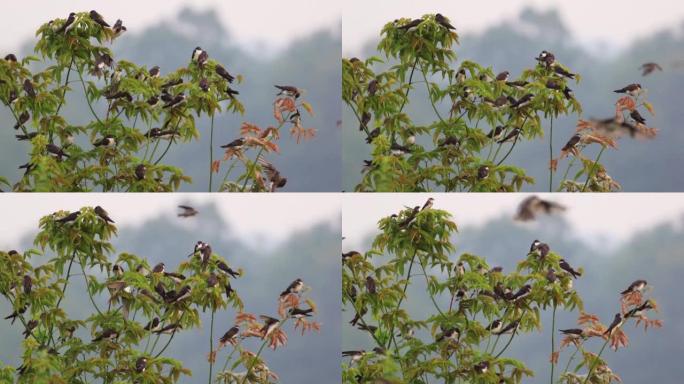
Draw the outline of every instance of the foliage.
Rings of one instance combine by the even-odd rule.
[[[173,272],[159,264],[152,269],[146,259],[130,253],[120,253],[112,263],[110,256],[115,251],[109,240],[118,233],[116,227],[107,221],[99,208],[84,207],[79,211],[69,214],[63,210],[40,219],[40,231],[33,242],[37,248],[20,253],[16,251],[0,252],[0,294],[8,300],[14,311],[6,320],[23,325],[25,338],[22,344],[21,364],[18,368],[0,367],[0,377],[22,383],[72,383],[101,382],[175,383],[191,373],[180,361],[163,355],[176,334],[201,326],[200,312],[211,311],[211,321],[208,359],[210,381],[215,362],[222,350],[230,348],[223,369],[216,375],[216,379],[233,374],[242,375],[240,383],[270,383],[274,375],[260,356],[261,349],[255,355],[241,344],[247,338],[262,338],[262,348],[268,344],[274,348],[285,345],[287,337],[283,327],[292,317],[288,309],[299,306],[300,295],[291,294],[279,299],[275,331],[267,335],[260,330],[263,324],[256,316],[244,312],[245,305],[231,285],[232,280],[243,275],[244,271],[231,268],[223,257],[211,251],[196,251]],[[67,296],[70,281],[77,278],[85,281],[93,313],[82,319],[72,317],[60,306]],[[214,335],[214,314],[224,310],[234,310],[239,331],[227,340]],[[297,321],[296,326],[307,330],[318,329],[318,323]],[[37,257],[47,257],[47,261],[40,263]],[[107,306],[103,307],[101,298],[107,298]],[[308,303],[315,309],[315,304],[307,298]],[[242,373],[235,371],[241,367],[245,369]]]
[[[451,255],[456,251],[452,241],[458,230],[449,212],[428,207],[405,209],[379,221],[380,233],[375,237],[371,249],[364,253],[353,251],[343,254],[343,306],[355,315],[350,324],[366,335],[374,347],[372,351],[360,350],[343,352],[353,360],[342,365],[344,383],[371,382],[409,383],[460,382],[483,383],[519,383],[534,373],[519,360],[504,354],[515,338],[542,328],[541,311],[553,311],[554,333],[556,309],[579,310],[585,317],[582,299],[573,287],[573,274],[578,277],[584,272],[581,268],[574,270],[555,252],[548,249],[544,252],[533,247],[513,272],[505,273],[501,268],[489,266],[485,258],[466,252],[455,258]],[[593,363],[592,355],[585,350],[583,363],[571,371],[568,366],[557,379],[570,383],[568,377],[586,368],[593,382],[607,382],[593,378],[606,370],[595,370],[598,366],[605,367],[605,362]],[[408,300],[431,302],[434,310],[416,316],[403,307]],[[416,296],[407,296],[408,288],[424,282],[425,290]],[[558,359],[555,341],[552,335],[552,362],[551,383],[555,378],[553,370]],[[624,315],[642,302],[640,298],[622,309]],[[609,337],[600,333],[588,336],[612,340],[617,331]]]
[[[188,65],[162,75],[126,60],[115,61],[112,51],[106,45],[113,42],[126,31],[120,21],[112,27],[104,27],[86,12],[73,14],[73,19],[55,19],[41,26],[36,34],[39,38],[34,50],[40,57],[31,56],[18,60],[12,54],[0,61],[0,99],[9,108],[16,122],[17,139],[30,141],[29,160],[19,168],[26,170],[24,176],[12,186],[15,191],[171,191],[192,180],[181,168],[165,164],[162,161],[173,145],[199,139],[198,118],[209,118],[211,123],[208,171],[210,175],[220,170],[213,157],[214,117],[221,113],[244,113],[244,108],[231,84],[236,78],[241,83],[243,77],[230,75],[216,60],[191,58]],[[94,120],[81,124],[68,121],[60,112],[65,104],[74,99],[67,96],[80,87],[84,91],[85,102]],[[235,178],[243,184],[239,190],[254,190],[276,190],[258,178],[260,168],[244,158],[245,173]],[[272,134],[249,142],[242,151],[252,149],[259,152],[253,163],[262,160],[261,152],[271,152],[280,135]],[[285,124],[298,125],[302,123],[288,120],[271,130],[276,131]],[[33,72],[29,67],[35,62],[45,69]],[[220,188],[225,190],[230,171],[230,167]],[[109,145],[101,145],[103,139],[114,139]],[[209,192],[214,187],[210,179]]]

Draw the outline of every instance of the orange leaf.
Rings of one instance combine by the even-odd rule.
[[[212,163],[211,168],[212,172],[217,173],[219,172],[220,162],[220,160],[214,160]]]

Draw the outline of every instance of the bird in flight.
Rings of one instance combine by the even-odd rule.
[[[199,212],[194,208],[190,206],[184,205],[179,205],[178,207],[183,211],[179,213],[178,212],[178,217],[182,217],[185,218],[194,216],[198,214]]]

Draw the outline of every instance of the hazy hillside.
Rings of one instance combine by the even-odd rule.
[[[236,87],[247,112],[244,116],[234,115],[219,116],[215,126],[215,145],[225,144],[238,136],[241,122],[247,121],[266,127],[273,124],[272,104],[276,91],[272,84],[293,84],[306,90],[305,97],[315,109],[315,117],[305,117],[305,126],[318,128],[318,136],[312,141],[297,145],[285,130],[279,144],[283,154],[268,157],[289,180],[283,191],[339,191],[341,174],[340,145],[340,130],[336,123],[340,120],[341,67],[339,59],[341,43],[339,33],[321,31],[294,42],[284,51],[255,56],[241,49],[232,37],[230,26],[222,25],[214,11],[201,12],[184,8],[174,20],[164,20],[141,31],[131,31],[116,41],[113,49],[117,59],[124,59],[148,66],[159,65],[163,73],[187,64],[194,47],[201,45],[214,58],[224,63],[230,71],[244,75],[244,83]],[[183,186],[182,191],[206,191],[208,180],[207,168],[208,164],[209,126],[208,119],[203,119],[198,125],[202,136],[201,140],[173,148],[166,158],[169,164],[181,166],[194,178],[192,185]],[[16,181],[20,175],[16,168],[25,162],[25,146],[16,142],[10,121],[11,116],[5,107],[0,107],[0,125],[6,129],[0,129],[0,174]],[[79,87],[63,110],[73,123],[85,123],[91,118]],[[32,53],[33,42],[27,42],[21,55]],[[111,15],[125,19],[125,15]]]
[[[684,114],[681,99],[684,86],[684,23],[677,34],[663,31],[636,42],[626,50],[614,55],[596,55],[577,45],[565,27],[559,14],[555,11],[541,12],[526,8],[516,19],[487,29],[480,34],[465,33],[460,36],[461,46],[455,47],[459,60],[469,59],[494,68],[495,72],[509,70],[512,77],[517,77],[523,68],[533,66],[536,55],[544,49],[554,52],[557,58],[582,76],[582,83],[572,87],[577,98],[584,106],[584,118],[609,117],[614,110],[615,94],[611,91],[637,81],[649,90],[648,97],[655,107],[657,116],[647,118],[650,125],[660,128],[659,136],[653,141],[620,140],[618,151],[611,151],[601,158],[610,175],[621,183],[625,191],[684,191],[684,178],[678,177],[677,171],[684,163],[684,153],[680,150],[684,142],[684,130],[680,129]],[[358,129],[358,123],[349,109],[344,107],[343,167],[343,188],[350,191],[360,180],[361,160],[369,158],[369,148]],[[538,182],[525,189],[531,191],[545,190],[548,178],[548,139],[535,142],[527,142],[518,146],[507,162],[523,166]],[[435,120],[433,111],[428,103],[424,85],[420,84],[411,93],[413,103],[406,108],[417,125]],[[573,135],[578,116],[572,115],[561,119],[554,124],[554,147],[557,151]],[[642,79],[638,66],[647,61],[654,61],[663,65],[664,71]],[[368,42],[362,56],[367,57],[376,54],[377,40]],[[377,25],[378,33],[383,26]]]
[[[513,222],[510,217],[499,217],[478,228],[463,227],[456,239],[458,253],[467,252],[486,257],[490,265],[499,265],[510,271],[526,253],[535,237],[546,242],[572,265],[585,267],[585,275],[576,282],[575,287],[583,297],[586,311],[598,315],[606,322],[619,310],[619,292],[635,279],[644,278],[654,286],[653,293],[660,307],[658,318],[664,320],[664,328],[644,333],[642,328],[635,329],[631,323],[626,329],[631,342],[629,348],[605,354],[612,369],[627,383],[642,383],[646,382],[669,383],[679,382],[684,372],[680,359],[684,351],[681,341],[684,336],[684,325],[680,320],[684,314],[678,282],[684,271],[684,259],[681,254],[684,244],[684,216],[679,226],[662,225],[636,235],[613,251],[605,251],[588,245],[572,235],[570,225],[562,219],[546,219],[531,225],[523,225]],[[548,382],[549,336],[551,314],[549,310],[542,318],[542,324],[547,326],[542,333],[527,334],[515,340],[506,354],[521,359],[538,374],[536,378],[526,379],[526,383]],[[353,315],[344,313],[343,349],[351,349],[361,347],[365,339],[360,331],[352,330],[347,323]],[[406,303],[410,313],[420,318],[434,310],[429,300],[412,300]],[[556,320],[558,328],[570,328],[576,326],[576,313],[559,313]],[[422,295],[425,287],[421,279],[409,289],[409,295]],[[560,363],[565,364],[569,355],[562,355]]]
[[[321,377],[339,377],[340,309],[339,288],[341,284],[339,260],[339,228],[321,224],[295,234],[287,241],[268,251],[261,249],[251,249],[232,234],[231,227],[215,214],[215,208],[210,205],[197,207],[202,212],[195,223],[171,220],[166,216],[152,219],[135,228],[121,227],[114,245],[118,253],[129,252],[148,257],[152,263],[164,261],[168,268],[174,268],[192,249],[193,244],[200,239],[211,244],[214,250],[226,258],[232,265],[244,268],[245,276],[232,284],[247,305],[246,311],[258,314],[275,314],[278,294],[295,278],[300,277],[313,288],[311,296],[318,304],[319,320],[323,326],[320,334],[301,335],[289,332],[289,342],[284,349],[273,352],[268,350],[264,354],[270,366],[281,378],[282,383],[318,384]],[[203,329],[183,332],[177,335],[168,351],[168,355],[182,360],[193,372],[193,377],[181,380],[185,383],[206,383],[209,314],[202,316]],[[9,364],[17,364],[16,356],[21,339],[21,325],[15,324],[12,328],[4,319],[0,324],[0,360]],[[85,317],[90,306],[83,290],[82,280],[73,279],[74,283],[69,286],[63,308],[76,317]],[[233,323],[235,313],[230,310],[216,315],[215,337],[222,335]],[[5,300],[0,300],[0,313],[3,317],[12,312]],[[219,356],[220,368],[225,358],[225,352]],[[31,245],[27,236],[26,247]]]

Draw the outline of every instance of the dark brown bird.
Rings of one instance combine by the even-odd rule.
[[[622,324],[624,320],[620,313],[616,313],[614,319],[610,325],[603,334],[611,336],[615,329],[619,328]]]
[[[282,292],[280,293],[280,297],[283,297],[289,294],[297,294],[301,292],[303,290],[304,286],[303,280],[301,278],[297,278]]]
[[[162,262],[159,263],[153,267],[152,272],[155,273],[162,273],[162,275],[165,271],[165,264]]]
[[[221,346],[224,346],[228,344],[235,345],[237,344],[237,337],[239,332],[239,328],[238,326],[234,326],[228,330],[220,339],[219,342]]]
[[[574,79],[576,75],[566,70],[562,67],[560,65],[556,65],[553,69],[555,73],[563,77],[569,78],[570,79]]]
[[[36,95],[35,90],[32,83],[29,79],[25,79],[23,83],[23,88],[27,95],[31,97],[31,98],[35,98]]]
[[[535,219],[538,214],[551,214],[563,212],[566,208],[560,204],[550,201],[540,199],[538,196],[534,195],[524,199],[520,204],[515,219],[522,221],[527,221]]]
[[[182,212],[178,213],[177,217],[182,217],[184,218],[196,216],[199,212],[194,208],[190,206],[184,205],[179,205],[178,207],[182,209]]]
[[[28,295],[31,293],[32,289],[32,278],[28,275],[24,275],[23,280],[23,289],[25,294]]]
[[[506,136],[496,142],[500,144],[509,141],[516,141],[521,131],[520,128],[515,128],[509,132]]]
[[[135,365],[135,369],[137,373],[143,373],[147,368],[148,359],[145,357],[139,357],[136,361]]]
[[[208,244],[204,244],[204,246],[200,249],[201,257],[201,267],[203,271],[206,267],[212,255],[212,247]]]
[[[454,30],[455,28],[454,26],[450,24],[449,20],[441,14],[437,13],[435,16],[435,21],[441,25],[445,28],[449,30]]]
[[[107,340],[111,341],[115,340],[119,337],[119,333],[116,331],[112,329],[105,329],[102,333],[94,338],[91,342],[93,343],[98,342],[102,340]]]
[[[137,180],[143,180],[145,177],[146,171],[146,167],[144,164],[140,164],[136,166],[135,171],[135,175]]]
[[[574,134],[562,148],[562,151],[566,152],[570,150],[576,146],[580,141],[581,139],[581,135],[579,134]]]
[[[104,21],[103,17],[97,12],[95,10],[91,10],[89,14],[90,18],[98,24],[105,28],[111,27],[110,26],[110,25]]]
[[[10,53],[11,54],[7,54],[4,58],[5,61],[13,62],[17,62],[17,58],[14,54]]]
[[[274,85],[274,86],[281,91],[277,95],[281,95],[297,98],[301,95],[301,92],[297,87],[285,85],[286,86],[278,85]]]
[[[639,112],[637,109],[635,109],[630,113],[630,117],[640,124],[645,124],[646,120],[645,119]]]
[[[154,317],[152,320],[145,325],[144,330],[153,332],[159,329],[160,324],[160,320],[158,317]]]
[[[545,50],[544,50],[534,59],[537,60],[540,64],[544,64],[547,68],[551,66],[555,63],[555,57],[552,53]]]
[[[80,211],[76,211],[71,213],[70,213],[66,216],[55,221],[62,224],[75,221],[78,216],[80,215]]]
[[[208,92],[210,89],[210,87],[207,79],[206,78],[202,78],[201,80],[200,78],[199,85],[200,89],[204,92]]]
[[[29,337],[28,336],[32,334],[32,330],[36,328],[39,325],[38,320],[32,319],[26,324],[26,328],[25,329],[22,333],[25,339]]]
[[[231,269],[225,262],[221,261],[220,260],[217,264],[217,268],[221,271],[231,276],[231,277],[235,278],[240,276],[240,272]]]
[[[71,27],[75,20],[76,14],[73,12],[71,12],[68,17],[64,24],[55,32],[58,34],[65,33]]]
[[[397,28],[397,29],[402,30],[408,30],[413,28],[416,27],[421,24],[423,20],[421,19],[414,19],[408,23]]]
[[[108,215],[108,213],[99,205],[95,207],[94,212],[101,218],[106,222],[111,223],[115,223]]]
[[[372,276],[368,275],[366,279],[366,288],[369,294],[376,294],[376,285],[375,281]]]
[[[14,128],[15,130],[19,129],[22,126],[30,119],[30,115],[28,111],[24,111],[18,118],[16,124],[15,123]]]
[[[642,64],[640,68],[638,69],[642,70],[642,76],[646,76],[650,74],[656,70],[661,71],[662,71],[662,67],[658,64],[654,62],[649,62]]]
[[[220,65],[216,65],[215,72],[230,83],[234,82],[235,77],[230,74],[224,67]]]
[[[616,93],[624,93],[628,94],[632,96],[636,96],[641,93],[642,89],[641,85],[636,83],[632,83],[620,89],[616,90],[613,91]]]
[[[378,83],[377,79],[372,79],[374,80],[370,81],[367,87],[367,90],[370,97],[371,95],[371,97],[375,95],[378,89]]]
[[[406,217],[403,221],[399,223],[399,227],[401,228],[405,228],[413,221],[420,210],[420,206],[415,206],[413,209]]]
[[[264,315],[260,315],[261,320],[262,319],[266,321],[260,330],[260,331],[262,335],[262,339],[266,339],[279,325],[280,321],[279,320],[269,316]]]
[[[581,276],[581,273],[573,269],[564,259],[560,259],[559,264],[560,268],[571,275],[574,278]]]
[[[127,29],[123,24],[121,19],[117,19],[117,20],[112,28],[116,35],[118,35],[121,33],[126,31]]]
[[[160,67],[158,66],[154,66],[148,71],[148,75],[152,78],[156,78],[159,77],[160,73]]]
[[[499,81],[506,82],[509,78],[509,71],[503,71],[496,76],[496,80]]]
[[[243,137],[236,139],[227,144],[221,146],[219,147],[227,149],[230,148],[236,150],[240,149],[245,145],[246,141]]]
[[[621,292],[622,296],[623,295],[634,292],[641,292],[647,285],[647,281],[645,280],[637,280],[632,283],[631,283],[627,289]]]
[[[30,132],[27,134],[19,134],[15,135],[16,139],[19,141],[26,141],[31,140],[37,136],[38,134],[38,132]]]
[[[486,136],[489,138],[497,141],[501,139],[501,135],[503,132],[505,128],[505,126],[504,126],[498,125],[500,126],[497,126],[489,132]]]

